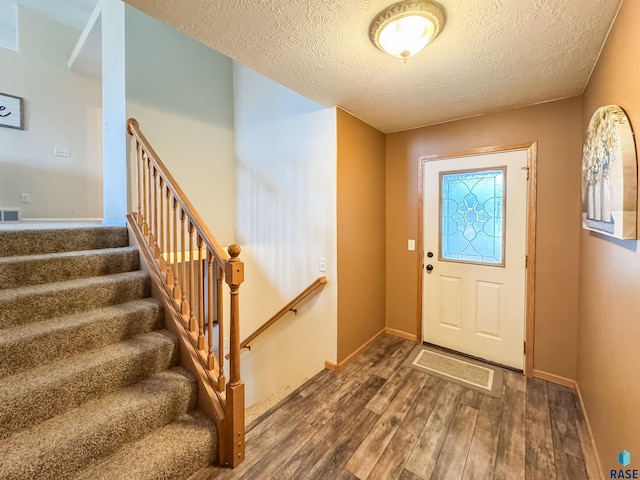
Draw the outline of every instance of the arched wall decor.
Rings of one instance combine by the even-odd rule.
[[[582,171],[582,207],[583,228],[620,239],[637,239],[637,187],[638,181],[636,151],[634,136],[628,117],[622,108],[616,105],[599,107],[591,118],[583,148]]]

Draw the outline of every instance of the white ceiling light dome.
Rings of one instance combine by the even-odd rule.
[[[370,28],[370,36],[372,41],[376,46],[390,55],[406,60],[420,51],[437,36],[441,30],[445,20],[444,10],[436,3],[428,0],[408,0],[395,4],[382,11],[373,21]]]

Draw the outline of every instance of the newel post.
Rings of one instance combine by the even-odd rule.
[[[245,447],[244,412],[244,385],[241,380],[240,371],[239,300],[239,289],[244,279],[244,264],[239,258],[241,250],[239,246],[234,244],[227,249],[231,258],[225,263],[225,280],[230,289],[230,312],[229,333],[230,355],[230,377],[226,389],[227,413],[226,417],[229,446],[229,454],[227,460],[231,467],[235,467],[244,460]]]

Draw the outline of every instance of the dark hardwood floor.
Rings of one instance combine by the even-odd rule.
[[[506,372],[502,398],[494,398],[401,365],[416,344],[387,335],[381,337],[340,374],[324,370],[250,425],[246,438],[246,459],[238,468],[231,470],[211,466],[199,471],[191,480],[270,479],[381,479],[512,480],[525,479],[566,480],[599,479],[584,418],[574,390],[536,379],[528,379],[513,372]]]

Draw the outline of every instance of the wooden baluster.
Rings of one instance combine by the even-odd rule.
[[[208,369],[211,370],[215,367],[215,357],[213,347],[213,303],[213,295],[214,291],[213,286],[214,283],[213,278],[213,265],[214,259],[212,251],[207,248],[207,260],[208,296],[207,321],[208,329]]]
[[[158,259],[160,255],[160,250],[158,244],[158,202],[157,198],[158,194],[157,190],[158,184],[157,179],[158,175],[158,171],[154,165],[153,170],[153,217],[152,221],[153,243],[152,247],[153,249],[154,258]]]
[[[143,221],[143,234],[145,237],[149,235],[148,223],[149,215],[147,207],[148,207],[147,197],[148,193],[148,160],[146,152],[143,152],[143,212],[144,216]]]
[[[239,259],[240,249],[239,245],[231,245],[228,250],[230,258],[225,265],[225,279],[230,289],[230,362],[230,380],[226,387],[227,411],[227,440],[231,450],[228,460],[232,468],[244,460],[245,447],[244,412],[244,385],[241,381],[240,372],[239,304],[239,288],[244,279],[244,263]]]
[[[148,165],[148,205],[149,213],[147,221],[148,223],[148,236],[150,243],[150,247],[153,247],[153,209],[154,209],[153,198],[153,193],[152,184],[154,180],[153,174],[154,168],[150,158],[149,157],[147,161]],[[152,249],[153,254],[153,248]]]
[[[173,248],[174,252],[173,265],[173,277],[174,281],[173,290],[173,297],[175,301],[180,300],[181,296],[181,289],[179,285],[178,258],[178,237],[177,232],[178,228],[177,213],[178,201],[174,196],[173,201],[173,220],[172,224],[173,228]]]
[[[197,323],[194,314],[195,295],[194,280],[194,272],[193,249],[193,239],[194,227],[190,220],[189,225],[189,268],[190,272],[189,277],[189,304],[190,308],[189,325],[189,329],[192,333],[197,331]]]
[[[148,169],[148,178],[149,200],[149,216],[148,220],[149,232],[148,239],[151,252],[155,259],[154,251],[154,236],[153,231],[154,213],[153,190],[153,184],[155,183],[154,172],[154,168],[152,164],[150,159],[148,159],[149,168]]]
[[[217,288],[216,302],[217,310],[218,335],[219,339],[218,346],[219,356],[218,354],[219,362],[219,375],[218,379],[219,383],[218,387],[220,391],[224,391],[225,387],[224,360],[225,357],[224,352],[224,321],[223,314],[223,287],[224,271],[222,267],[218,266],[216,278]]]
[[[142,172],[143,168],[142,163],[142,157],[141,146],[139,142],[135,138],[136,158],[136,178],[137,200],[137,211],[136,222],[139,228],[142,224]]]
[[[164,249],[165,244],[164,237],[164,179],[162,176],[159,176],[159,194],[160,198],[159,207],[159,215],[158,232],[157,243],[159,251],[158,257],[161,274],[165,272],[164,257],[165,250]]]
[[[204,285],[203,258],[202,251],[203,241],[199,233],[197,236],[198,258],[197,260],[198,264],[197,272],[198,271],[198,323],[199,330],[198,341],[198,350],[205,350],[204,322],[204,292],[205,294]]]
[[[188,313],[188,306],[186,296],[187,289],[186,272],[185,245],[185,224],[186,214],[184,210],[181,210],[181,280],[180,284],[181,288],[181,313],[185,318]]]
[[[173,247],[174,251],[172,251],[171,244],[171,212],[170,208],[171,192],[168,184],[167,183],[165,197],[166,195],[166,223],[165,221],[166,229],[165,243],[166,257],[166,284],[170,290],[174,288],[174,279],[172,269],[172,262],[175,262],[175,244]]]

